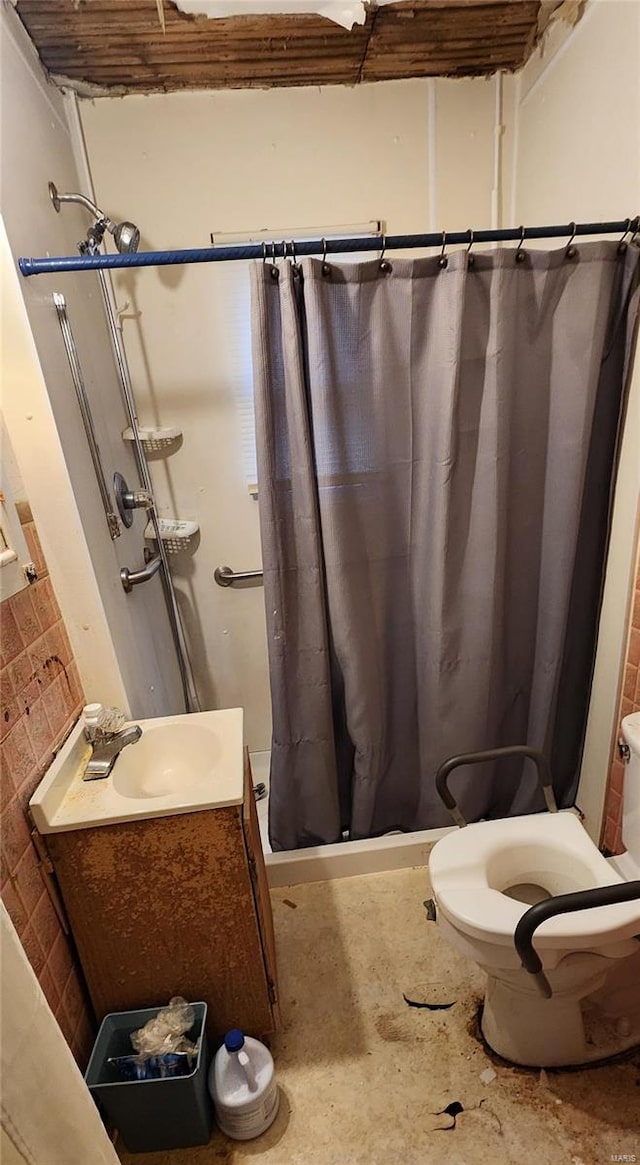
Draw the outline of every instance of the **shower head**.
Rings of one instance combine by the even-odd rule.
[[[140,239],[140,233],[138,227],[130,222],[115,223],[111,220],[87,197],[78,193],[59,193],[54,183],[49,181],[49,195],[55,210],[59,213],[61,203],[66,202],[78,203],[91,213],[96,221],[96,226],[91,228],[89,233],[89,246],[100,242],[105,230],[112,234],[118,251],[122,253],[131,253],[137,251]],[[83,241],[80,248],[86,248],[88,244]]]

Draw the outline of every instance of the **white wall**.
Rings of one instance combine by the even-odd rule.
[[[640,211],[640,4],[635,0],[595,0],[573,31],[558,25],[549,43],[529,61],[516,83],[511,110],[511,132],[518,145],[512,193],[512,218],[516,223],[590,221],[630,218]],[[631,388],[618,480],[607,575],[600,625],[598,649],[578,800],[593,838],[598,839],[606,780],[616,722],[632,585],[640,492],[640,361],[637,357]]]
[[[243,232],[269,227],[278,238],[303,226],[320,228],[384,218],[388,234],[490,224],[495,81],[415,81],[365,86],[136,96],[79,103],[97,197],[116,214],[135,220],[141,228],[144,248],[208,245],[210,232]],[[165,514],[198,519],[202,535],[195,555],[175,560],[175,577],[199,617],[187,621],[203,706],[245,706],[248,741],[252,749],[269,748],[271,731],[262,589],[220,590],[212,579],[216,565],[253,569],[261,564],[257,504],[249,497],[243,472],[237,396],[251,384],[247,270],[243,263],[143,270],[115,276],[118,301],[130,305],[124,316],[124,334],[142,419],[180,423],[185,433],[182,447],[168,458],[157,458],[152,465],[157,496]]]
[[[119,579],[120,565],[142,566],[144,518],[138,513],[132,529],[113,543],[109,536],[52,297],[54,289],[65,293],[109,483],[116,467],[138,484],[131,449],[120,437],[125,421],[97,281],[94,275],[21,278],[14,263],[20,255],[70,254],[90,222],[86,213],[72,205],[56,216],[48,197],[47,182],[53,179],[61,190],[79,188],[61,93],[45,78],[31,44],[13,10],[3,5],[0,11],[2,148],[1,206],[10,250],[4,252],[6,288],[3,383],[3,410],[87,695],[93,699],[119,699],[136,717],[182,710],[179,679],[159,578],[126,597]]]

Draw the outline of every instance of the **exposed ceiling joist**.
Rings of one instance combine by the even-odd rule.
[[[48,72],[78,88],[120,93],[176,90],[346,84],[413,77],[446,76],[474,76],[521,67],[531,51],[550,10],[559,6],[556,0],[404,0],[379,7],[368,6],[365,23],[349,29],[323,16],[310,14],[228,16],[217,20],[185,13],[171,0],[18,0],[16,8]]]

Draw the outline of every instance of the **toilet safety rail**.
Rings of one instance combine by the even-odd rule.
[[[456,824],[462,827],[467,824],[448,786],[448,779],[452,771],[459,767],[494,760],[517,757],[527,758],[533,761],[537,769],[538,779],[542,789],[547,807],[550,812],[558,811],[553,791],[551,773],[547,759],[542,752],[524,745],[516,745],[452,756],[439,767],[435,780],[437,792]]]
[[[537,928],[548,919],[561,914],[601,907],[636,900],[640,901],[640,879],[554,896],[535,904],[526,911],[516,926],[514,938],[515,946],[523,968],[533,976],[542,995],[546,998],[552,998],[552,989],[543,969],[543,964],[533,945],[533,936]],[[638,937],[640,937],[640,911],[638,921]]]

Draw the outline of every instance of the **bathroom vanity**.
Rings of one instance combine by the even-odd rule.
[[[207,1003],[210,1035],[219,1040],[229,1028],[238,1027],[259,1037],[278,1027],[278,1012],[273,925],[248,754],[242,745],[242,710],[229,710],[142,722],[142,741],[125,749],[106,781],[81,781],[88,748],[79,733],[57,778],[50,770],[31,801],[32,812],[53,866],[97,1017],[109,1012],[162,1004],[177,994]],[[155,730],[162,724],[174,729],[163,736]]]

